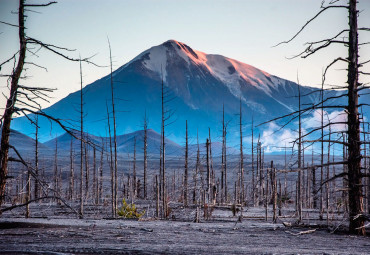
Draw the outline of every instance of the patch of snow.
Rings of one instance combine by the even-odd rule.
[[[167,75],[166,69],[167,63],[167,49],[164,47],[153,47],[149,50],[148,51],[149,55],[149,59],[145,59],[142,64],[148,69],[159,74],[159,75],[163,77],[163,80],[165,83]]]
[[[172,43],[178,55],[184,59],[189,65],[192,63],[204,67],[214,76],[221,81],[226,84],[231,93],[237,98],[241,97],[245,100],[242,95],[240,81],[244,80],[269,95],[272,94],[270,87],[276,87],[268,78],[273,76],[250,65],[225,57],[221,55],[209,54],[200,51],[194,50],[182,43],[174,40],[171,40],[165,43]]]

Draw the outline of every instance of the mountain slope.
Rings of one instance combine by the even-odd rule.
[[[36,140],[22,133],[15,130],[11,130],[10,135],[10,145],[15,147],[16,149],[21,155],[24,159],[35,156],[35,146]],[[38,146],[39,154],[40,155],[51,155],[52,151],[49,147],[39,142]],[[16,157],[17,157],[15,153],[12,149],[10,149],[10,153]],[[0,137],[1,139],[1,135],[0,133]]]
[[[225,107],[225,120],[232,121],[229,126],[228,133],[230,142],[237,141],[236,115],[239,111],[239,100],[241,99],[245,123],[249,123],[253,114],[255,123],[259,123],[280,115],[288,113],[298,108],[298,100],[295,96],[298,92],[298,84],[285,80],[269,74],[254,67],[220,55],[213,55],[194,50],[185,44],[174,40],[170,40],[162,44],[151,48],[145,51],[113,73],[115,97],[123,100],[116,100],[117,134],[121,135],[140,129],[145,111],[149,119],[149,127],[158,132],[161,130],[161,86],[162,78],[168,95],[166,109],[175,111],[175,115],[167,122],[166,135],[172,140],[178,143],[183,143],[185,135],[185,121],[188,120],[190,137],[195,138],[198,129],[200,141],[204,142],[208,134],[209,126],[216,140],[221,134],[221,124],[223,103]],[[85,105],[84,110],[87,114],[85,118],[85,131],[95,136],[107,136],[106,103],[110,104],[110,79],[108,75],[83,88]],[[77,111],[80,98],[79,92],[75,92],[46,109],[46,113],[64,120],[68,117],[69,123],[78,123],[79,115]],[[50,122],[40,117],[40,132],[42,140],[49,140],[53,135],[65,133],[54,124],[51,132]],[[25,118],[16,118],[12,124],[13,129],[25,131],[31,128]],[[318,101],[318,92],[302,99],[303,104]],[[301,94],[310,94],[315,88],[301,86]],[[74,128],[79,129],[78,124]],[[329,92],[335,94],[340,92]]]

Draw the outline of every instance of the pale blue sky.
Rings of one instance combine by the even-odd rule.
[[[291,80],[296,81],[298,71],[301,84],[313,86],[320,84],[322,69],[337,56],[345,56],[346,48],[336,46],[307,59],[288,60],[285,58],[302,51],[304,42],[321,39],[335,34],[347,25],[345,10],[330,10],[316,21],[300,36],[292,43],[275,48],[270,47],[290,37],[310,18],[319,10],[321,0],[169,0],[60,0],[58,3],[47,8],[39,8],[42,14],[28,13],[27,30],[28,35],[52,44],[77,49],[71,56],[78,57],[79,53],[84,57],[96,54],[93,60],[100,65],[108,65],[109,58],[107,39],[109,35],[113,52],[115,69],[129,61],[137,55],[152,46],[160,44],[169,39],[175,39],[185,43],[193,48],[207,53],[220,54],[247,63],[274,75]],[[77,63],[71,63],[41,49],[36,58],[28,54],[29,59],[48,68],[48,72],[33,67],[29,68],[27,75],[33,76],[23,83],[41,86],[52,87],[59,89],[53,95],[52,103],[79,89],[79,67]],[[17,50],[17,32],[15,28],[0,24],[0,63]],[[0,0],[0,20],[16,24],[17,16],[9,14],[11,10],[16,10],[18,0]],[[85,86],[107,74],[109,69],[83,65]],[[370,27],[370,1],[364,0],[360,4],[361,13],[360,26]],[[329,77],[329,83],[343,84],[346,79],[343,72],[333,70]],[[370,46],[364,46],[359,53],[363,59],[370,59]],[[360,41],[370,41],[370,33],[360,33]],[[7,80],[1,79],[0,91],[4,92]],[[0,97],[0,104],[2,108],[6,99]],[[44,108],[50,104],[43,104]]]

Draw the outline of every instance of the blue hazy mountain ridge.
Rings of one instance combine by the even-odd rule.
[[[135,139],[136,141],[136,150],[137,154],[143,154],[144,140],[144,130],[141,130],[122,135],[117,136],[117,152],[121,154],[134,153]],[[59,136],[44,143],[44,144],[50,148],[56,148],[56,142],[59,150],[69,152],[71,145],[71,139],[72,141],[72,147],[74,151],[80,151],[80,140],[73,138],[69,133],[65,133]],[[147,129],[147,150],[148,154],[159,154],[160,150],[161,136],[160,134],[151,129]],[[91,146],[94,145],[96,146],[97,151],[105,150],[109,150],[109,144],[110,142],[109,137],[101,137],[95,136],[84,132],[84,140],[89,142],[91,145],[89,149],[91,153]],[[184,154],[182,146],[166,138],[165,141],[167,154],[176,156]],[[80,133],[75,131],[74,135],[78,138],[80,138]],[[113,137],[112,142],[113,144]]]
[[[34,158],[35,152],[35,143],[36,145],[35,139],[32,138],[15,130],[11,130],[10,135],[10,139],[9,141],[10,145],[15,147],[15,148],[21,155],[25,160],[28,160],[30,156]],[[38,144],[39,155],[43,154],[44,155],[48,155],[52,153],[53,151],[47,146],[41,143]],[[15,156],[17,158],[14,150],[10,148],[10,154]],[[1,139],[1,135],[0,133],[0,137]]]
[[[279,116],[289,113],[298,109],[298,84],[269,74],[251,66],[223,56],[208,54],[194,50],[182,43],[170,40],[160,45],[155,46],[145,51],[129,62],[116,70],[113,74],[117,129],[117,136],[143,129],[143,120],[146,113],[149,127],[159,133],[161,129],[161,84],[163,80],[167,95],[166,109],[175,112],[166,123],[165,136],[179,145],[185,142],[185,121],[188,120],[189,130],[189,135],[193,141],[198,131],[200,141],[205,142],[210,127],[213,141],[219,140],[222,130],[222,109],[224,103],[225,111],[225,120],[230,122],[228,126],[228,141],[232,144],[238,141],[238,126],[239,100],[242,100],[243,122],[245,126],[245,136],[250,135],[250,123],[253,115],[254,123],[258,124]],[[107,105],[110,113],[112,112],[111,101],[110,76],[108,75],[83,88],[85,117],[84,122],[85,131],[91,135],[107,137]],[[70,127],[79,129],[79,118],[80,90],[71,94],[44,110],[48,114],[61,119]],[[50,121],[43,117],[39,117],[40,141],[47,141],[65,132],[56,123],[51,126]],[[301,94],[306,96],[302,97],[302,104],[311,104],[319,101],[320,93],[311,93],[318,89],[306,86],[300,86]],[[26,134],[33,132],[34,128],[24,116],[13,120],[12,128]],[[338,95],[341,91],[327,91],[326,96]],[[331,103],[344,103],[343,98],[338,98]],[[255,129],[256,134],[262,131],[264,126]]]

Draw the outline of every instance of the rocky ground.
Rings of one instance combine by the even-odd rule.
[[[35,216],[27,219],[20,217],[22,210],[4,214],[0,219],[0,254],[370,254],[370,237],[360,237],[347,235],[342,227],[330,229],[337,230],[333,234],[326,228],[320,227],[314,219],[314,212],[306,212],[306,226],[297,228],[287,227],[287,223],[294,223],[294,218],[290,217],[291,211],[286,210],[275,225],[270,218],[265,222],[263,208],[254,208],[244,209],[242,222],[238,222],[238,217],[234,217],[227,207],[216,208],[208,221],[200,217],[200,223],[193,223],[195,208],[186,209],[179,207],[173,213],[174,217],[169,220],[156,220],[147,213],[141,220],[109,219],[97,219],[88,215],[83,219],[76,219],[77,216],[62,214],[56,209],[57,214],[46,216]],[[54,207],[48,205],[49,210]],[[341,225],[339,220],[337,226]]]

